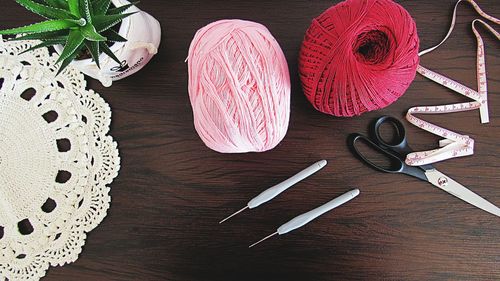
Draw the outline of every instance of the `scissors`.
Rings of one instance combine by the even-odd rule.
[[[430,164],[419,166],[410,166],[405,163],[406,156],[413,151],[408,144],[404,125],[396,118],[389,116],[382,116],[375,120],[371,128],[371,138],[365,136],[357,133],[351,134],[348,142],[352,149],[353,153],[357,155],[361,160],[377,170],[388,173],[402,173],[428,182],[435,186],[476,207],[494,215],[500,217],[500,209],[496,206],[451,178],[440,172]],[[358,149],[356,145],[359,141],[363,141],[386,157],[391,163],[390,167],[384,167],[375,163],[370,160]],[[393,139],[390,143],[381,138],[380,129],[384,122],[394,126],[396,133]]]

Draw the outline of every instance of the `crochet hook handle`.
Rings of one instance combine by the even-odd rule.
[[[359,189],[354,189],[332,200],[327,203],[316,208],[310,211],[296,217],[279,227],[277,231],[279,235],[285,234],[296,229],[301,227],[320,216],[329,211],[349,201],[358,196],[360,192]]]
[[[280,235],[285,234],[303,226],[316,218],[329,211],[347,202],[356,197],[360,193],[359,189],[354,189],[332,200],[327,203],[308,212],[298,216],[294,218],[288,222],[280,226],[277,231],[265,237],[249,246],[249,248],[253,247],[258,244],[276,235]]]
[[[266,202],[267,202],[274,198],[287,189],[302,180],[315,173],[321,169],[327,164],[327,160],[322,160],[313,164],[296,174],[290,178],[278,184],[267,189],[249,201],[246,206],[227,217],[219,222],[219,224],[224,222],[247,209],[255,208]]]
[[[327,164],[327,160],[322,160],[315,163],[301,171],[296,174],[290,178],[282,182],[267,189],[254,198],[248,202],[247,206],[251,209],[257,207],[262,204],[269,201],[290,187],[301,181],[306,178],[315,173],[321,169]]]

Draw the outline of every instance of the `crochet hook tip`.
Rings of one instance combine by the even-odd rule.
[[[275,232],[265,237],[249,246],[248,248],[251,248],[260,243],[272,237],[277,234],[279,233],[277,232]]]
[[[245,206],[245,207],[232,214],[219,222],[219,224],[221,224],[226,221],[238,214],[242,212],[248,208],[248,206]]]

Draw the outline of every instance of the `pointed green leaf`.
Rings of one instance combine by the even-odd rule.
[[[96,0],[92,2],[93,15],[102,15],[106,14],[110,6],[111,2],[111,0]]]
[[[106,30],[112,27],[120,22],[125,18],[135,13],[124,13],[126,14],[108,15],[98,15],[94,16],[94,20],[93,24],[98,32],[101,32]]]
[[[32,40],[43,40],[58,39],[62,39],[66,40],[68,33],[68,31],[64,30],[60,30],[58,31],[52,31],[37,33],[33,33],[9,39],[9,41]]]
[[[75,16],[68,12],[64,10],[57,8],[48,6],[29,0],[15,0],[17,3],[34,13],[39,15],[48,19],[77,19]]]
[[[88,23],[92,23],[91,9],[89,0],[79,0],[79,4],[80,14],[86,19]]]
[[[83,44],[81,44],[70,56],[63,60],[57,73],[56,76],[60,74],[77,56],[81,51],[83,47]]]
[[[72,56],[77,50],[77,49],[83,45],[84,37],[79,30],[72,30],[69,35],[65,46],[56,63],[58,63]]]
[[[56,45],[65,43],[63,42],[65,41],[49,41],[47,42],[43,42],[28,49],[20,53],[21,54],[23,54],[27,52],[33,51],[37,49],[47,47]]]
[[[79,8],[79,0],[67,0],[69,8],[69,11],[74,15],[78,17],[81,17],[81,14]]]
[[[99,42],[91,41],[86,41],[84,42],[86,47],[89,51],[92,56],[92,57],[98,68],[100,68],[99,57]]]
[[[72,20],[49,20],[38,23],[21,27],[4,30],[0,30],[0,35],[12,34],[27,33],[38,33],[50,31],[54,31],[66,29],[80,26]]]
[[[116,56],[111,50],[105,42],[99,42],[100,49],[111,58],[120,65],[121,63],[119,59]]]
[[[48,5],[52,7],[54,7],[68,11],[69,9],[67,1],[63,0],[44,0],[44,2]]]
[[[127,40],[127,39],[123,37],[118,33],[112,29],[108,29],[108,30],[103,33],[103,34],[107,39],[107,41],[114,42],[126,42]]]
[[[140,2],[138,0],[137,2],[133,2],[129,4],[114,8],[109,9],[107,13],[108,14],[120,14],[124,12],[130,8],[130,7],[135,6]]]
[[[98,33],[93,25],[88,24],[84,27],[83,27],[80,29],[82,34],[85,38],[86,39],[92,41],[105,41],[108,39]]]

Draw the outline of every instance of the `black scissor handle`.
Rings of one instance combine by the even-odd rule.
[[[412,152],[412,150],[409,146],[407,141],[406,132],[404,125],[396,118],[391,116],[382,116],[376,119],[372,127],[372,133],[377,143],[383,148],[389,148],[398,154],[399,154],[401,160],[405,159],[406,155]],[[396,136],[393,138],[395,142],[387,142],[382,138],[380,133],[381,127],[384,123],[388,123],[392,125],[396,130]]]
[[[422,167],[414,167],[406,165],[404,161],[399,154],[393,153],[390,149],[384,148],[381,145],[374,142],[369,138],[363,135],[356,133],[349,135],[348,141],[349,146],[354,154],[358,156],[361,160],[373,168],[379,171],[389,173],[401,173],[413,176],[422,180],[428,180],[425,174],[425,170],[422,165]],[[363,141],[370,146],[379,152],[385,157],[390,160],[391,167],[387,168],[381,166],[374,163],[366,157],[363,153],[359,151],[356,145],[357,141]],[[431,169],[433,167],[429,165]]]
[[[391,173],[402,173],[405,167],[404,163],[398,156],[393,154],[386,149],[385,149],[378,144],[374,142],[369,138],[363,135],[356,133],[354,133],[349,136],[349,143],[353,153],[358,156],[361,160],[373,168],[382,172]],[[362,141],[385,156],[387,158],[390,160],[392,166],[389,168],[385,168],[378,165],[374,163],[366,157],[363,153],[359,151],[356,145],[358,141]]]

